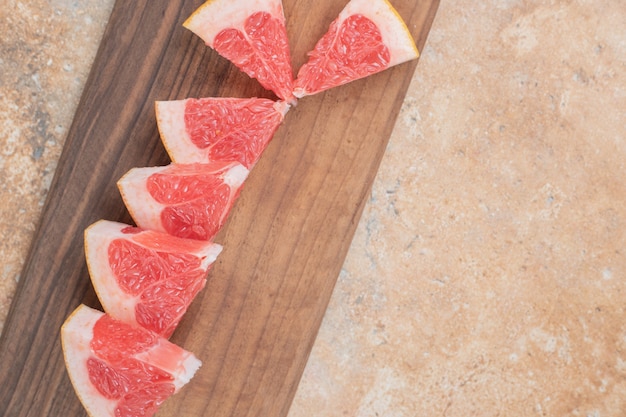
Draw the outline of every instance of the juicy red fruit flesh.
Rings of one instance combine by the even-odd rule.
[[[220,179],[212,175],[178,176],[172,176],[164,174],[152,174],[147,181],[148,191],[156,201],[167,206],[161,213],[161,220],[164,228],[171,235],[187,239],[210,240],[220,229],[231,204],[231,188]]]
[[[220,32],[215,38],[213,47],[221,55],[228,59],[243,71],[252,77],[257,79],[263,87],[273,91],[281,100],[292,101],[293,79],[287,34],[283,22],[266,12],[257,12],[247,18],[244,25],[244,33],[236,29],[226,29]]]
[[[339,26],[337,22],[333,22],[328,31],[318,42],[314,49],[310,54],[309,62],[300,69],[295,87],[304,88],[306,92],[315,93],[382,71],[388,67],[391,57],[389,49],[384,45],[380,31],[374,22],[362,15],[357,14],[349,17]]]
[[[114,273],[118,279],[118,283],[125,292],[132,295],[138,295],[155,284],[177,276],[188,276],[197,271],[203,274],[203,270],[199,270],[202,261],[196,256],[182,253],[168,253],[151,250],[124,239],[115,239],[109,246],[109,263]]]
[[[115,412],[116,417],[145,417],[153,415],[164,400],[174,393],[175,389],[173,375],[132,358],[133,355],[146,351],[157,343],[157,337],[149,331],[131,326],[120,322],[107,316],[103,316],[95,324],[93,330],[93,338],[90,345],[94,355],[87,360],[87,368],[90,380],[96,388],[105,398],[117,401]]]
[[[184,119],[187,132],[193,144],[200,149],[208,149],[208,161],[235,161],[250,169],[256,163],[272,136],[276,127],[281,122],[281,115],[273,108],[274,102],[270,100],[258,99],[242,101],[234,100],[224,106],[221,101],[197,99],[191,99],[186,102]]]
[[[176,327],[187,307],[196,295],[203,287],[206,273],[201,268],[201,260],[196,256],[183,253],[167,253],[148,249],[124,239],[115,239],[109,246],[108,253],[109,263],[121,289],[128,294],[141,297],[135,308],[135,318],[141,326],[164,336],[169,337]]]
[[[131,358],[128,358],[109,364],[104,361],[94,357],[90,357],[87,362],[90,379],[102,395],[109,399],[120,399],[139,386],[148,386],[156,384],[166,384],[170,385],[173,381],[173,377],[167,373]]]
[[[158,336],[144,329],[126,324],[105,315],[96,322],[93,329],[93,338],[90,344],[92,349],[97,356],[111,362],[119,362],[125,357],[134,355],[147,350],[156,344]]]

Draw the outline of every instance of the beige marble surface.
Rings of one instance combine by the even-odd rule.
[[[30,1],[4,0],[0,9],[0,244],[0,330],[4,321],[47,194],[62,147],[113,3],[111,0],[95,1],[36,0]]]
[[[290,417],[328,416],[389,417],[438,416],[451,417],[486,416],[623,417],[626,413],[626,182],[623,175],[626,151],[626,3],[621,0],[485,0],[443,0],[434,25],[292,407]],[[4,318],[68,127],[112,1],[10,1],[0,11],[0,177],[0,255],[4,261],[0,273],[0,323]]]

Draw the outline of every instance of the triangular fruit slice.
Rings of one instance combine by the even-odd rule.
[[[185,21],[183,26],[195,33],[209,46],[250,76],[257,79],[264,88],[271,90],[281,99],[287,102],[295,101],[292,95],[293,85],[293,74],[289,46],[285,24],[285,19],[281,0],[208,0]]]
[[[295,84],[294,95],[299,98],[317,93],[381,71],[398,64],[417,58],[418,50],[403,20],[387,0],[351,0],[309,54],[309,61],[300,68]]]
[[[194,298],[205,285],[208,270],[222,250],[220,245],[205,241],[178,238],[165,233],[142,229],[124,224],[100,219],[85,230],[85,245],[86,259],[93,285],[105,312],[120,320],[146,328],[164,337],[169,338]]]
[[[147,330],[117,320],[99,311],[81,305],[68,317],[61,329],[61,337],[66,367],[77,395],[88,413],[92,417],[123,417],[152,416],[166,399],[181,389],[193,376],[202,363],[193,354]]]
[[[127,172],[117,183],[127,208],[137,225],[141,228],[169,233],[171,235],[188,239],[211,240],[223,226],[245,180],[249,171],[239,163],[212,162],[207,164],[172,164],[161,167],[134,168]]]
[[[176,163],[206,163],[212,161],[237,161],[250,170],[258,160],[284,118],[290,106],[283,102],[260,98],[208,98],[194,99],[190,98],[185,100],[157,101],[155,105],[157,122],[162,141],[172,161]]]

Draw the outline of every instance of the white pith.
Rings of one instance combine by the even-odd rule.
[[[249,174],[249,170],[242,165],[237,163],[224,174],[224,183],[228,185],[233,189],[239,188],[244,182]]]
[[[81,304],[67,319],[61,329],[61,340],[67,371],[73,386],[78,397],[86,410],[91,417],[109,417],[114,416],[116,401],[109,400],[103,397],[90,381],[87,369],[87,360],[93,356],[90,346],[90,342],[93,338],[93,325],[104,314]]]
[[[117,234],[121,235],[121,227],[117,227],[117,223],[101,220],[88,227],[85,231],[85,253],[90,276],[92,283],[104,310],[120,320],[131,323],[136,323],[134,307],[136,303],[136,298],[126,293],[119,287],[109,264],[108,255],[108,247]]]
[[[193,144],[186,128],[185,121],[185,112],[186,104],[189,99],[184,100],[162,101],[156,103],[155,107],[157,124],[161,139],[166,150],[169,156],[174,163],[200,163],[207,162],[209,149],[208,148],[202,149]]]
[[[292,106],[292,105],[284,101],[276,101],[273,106],[275,110],[281,114],[283,118],[284,118]]]
[[[166,206],[157,202],[150,194],[147,188],[147,180],[152,175],[166,170],[168,166],[150,167],[133,168],[126,173],[117,183],[121,195],[128,210],[136,224],[141,228],[154,230],[166,233],[160,218],[160,213]]]
[[[215,38],[223,29],[233,28],[242,30],[246,19],[252,14],[258,12],[266,12],[275,17],[279,17],[284,21],[284,14],[281,0],[209,0],[198,9],[184,22],[184,26],[203,39],[208,46],[213,47]]]

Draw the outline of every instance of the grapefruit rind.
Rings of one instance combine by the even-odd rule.
[[[383,40],[383,44],[389,48],[391,56],[390,57],[389,67],[393,66],[418,58],[419,52],[411,34],[403,19],[388,0],[351,0],[342,11],[338,17],[338,21],[342,22],[351,16],[359,14],[364,16],[374,22],[380,31]]]
[[[412,36],[408,28],[400,15],[391,4],[388,0],[351,0],[340,13],[331,26],[335,25],[340,28],[346,20],[352,16],[360,15],[372,21],[379,31],[382,39],[382,44],[386,46],[390,54],[390,59],[385,69],[415,59],[419,57],[419,52]],[[308,91],[306,87],[299,86],[298,78],[296,80],[293,95],[298,99],[308,95],[316,94],[321,91]],[[300,76],[301,72],[297,75]]]
[[[162,226],[158,213],[160,213],[166,206],[157,202],[152,197],[146,186],[148,178],[152,175],[164,171],[168,166],[148,167],[132,168],[118,180],[117,184],[123,200],[131,216],[137,225],[142,228],[159,231],[165,233],[166,231]]]
[[[93,328],[100,315],[91,312],[89,307],[81,305],[72,312],[61,327],[61,340],[65,363],[68,374],[77,396],[90,417],[111,417],[114,413],[116,403],[103,397],[93,385],[86,370],[87,360],[92,356],[90,342],[93,338]]]
[[[137,325],[135,306],[140,301],[141,295],[134,296],[127,293],[119,286],[114,273],[110,265],[108,253],[110,244],[116,239],[124,239],[151,250],[160,250],[153,245],[149,246],[143,243],[147,239],[133,239],[139,235],[157,235],[162,233],[151,230],[140,231],[135,234],[126,234],[121,231],[132,226],[121,223],[105,220],[99,220],[88,227],[84,233],[86,261],[93,286],[105,312],[113,317],[125,322]],[[197,242],[194,246],[199,246],[199,250],[188,253],[201,259],[200,269],[208,273],[208,269],[215,261],[222,250],[222,246],[211,242]],[[185,240],[168,235],[165,237],[173,244]]]
[[[182,25],[201,38],[207,45],[232,62],[242,71],[258,81],[265,89],[273,91],[279,98],[294,104],[296,100],[292,93],[294,79],[282,0],[210,0],[200,6]],[[264,28],[270,31],[264,34]],[[254,22],[249,27],[250,19]]]
[[[135,312],[133,306],[129,306],[127,300],[128,296],[118,285],[113,276],[113,272],[110,267],[108,259],[108,248],[110,241],[93,237],[94,234],[103,234],[102,228],[105,227],[106,221],[98,221],[85,229],[84,236],[85,256],[90,278],[97,296],[105,311],[115,317],[123,321],[132,323],[135,322]]]
[[[187,130],[184,119],[187,100],[159,101],[155,102],[155,109],[157,125],[160,134],[161,140],[169,156],[174,163],[199,163],[207,161],[208,157],[208,149],[201,149],[193,144]]]
[[[201,38],[208,46],[213,47],[215,38],[222,30],[231,28],[243,30],[245,20],[254,12],[266,12],[273,16],[285,21],[283,9],[281,0],[252,0],[244,1],[222,0],[209,0],[197,9],[182,25],[191,31]],[[241,7],[243,2],[246,7]]]
[[[168,233],[161,221],[160,214],[168,206],[160,203],[155,200],[150,193],[147,187],[147,183],[150,176],[167,170],[171,165],[166,166],[150,167],[137,167],[130,170],[119,179],[117,183],[120,193],[128,211],[137,225],[142,228]],[[196,164],[201,165],[207,169],[206,173],[211,173],[211,166],[230,166],[230,168],[221,174],[224,183],[230,186],[233,191],[231,195],[237,195],[235,190],[240,188],[248,176],[249,172],[244,166],[235,162],[228,164]],[[224,213],[224,219],[228,213]],[[182,166],[187,164],[177,164]]]
[[[157,125],[160,134],[161,140],[172,162],[185,164],[196,163],[207,163],[212,161],[210,155],[212,145],[205,148],[201,148],[195,145],[190,136],[185,122],[186,108],[188,102],[195,99],[185,99],[181,100],[161,101],[155,102],[155,109]],[[272,106],[276,112],[280,117],[280,123],[276,124],[275,129],[277,129],[279,124],[283,121],[285,116],[291,107],[291,105],[283,101],[275,101]],[[239,104],[256,100],[267,100],[254,98],[246,99],[222,98],[210,98],[215,103],[224,103],[226,107],[233,101]],[[232,132],[221,132],[221,136],[227,136]],[[266,139],[266,145],[271,140],[271,136]],[[275,130],[270,134],[273,136]]]
[[[87,368],[87,360],[91,357],[97,357],[91,347],[94,325],[105,313],[80,304],[70,315],[61,327],[61,340],[66,368],[75,392],[90,417],[111,417],[115,415],[116,401],[106,399],[91,382]],[[178,392],[181,388],[191,380],[201,365],[201,361],[189,352],[159,336],[157,343],[145,351],[133,356],[137,359],[171,374],[174,379],[172,383],[175,388],[174,393]]]

